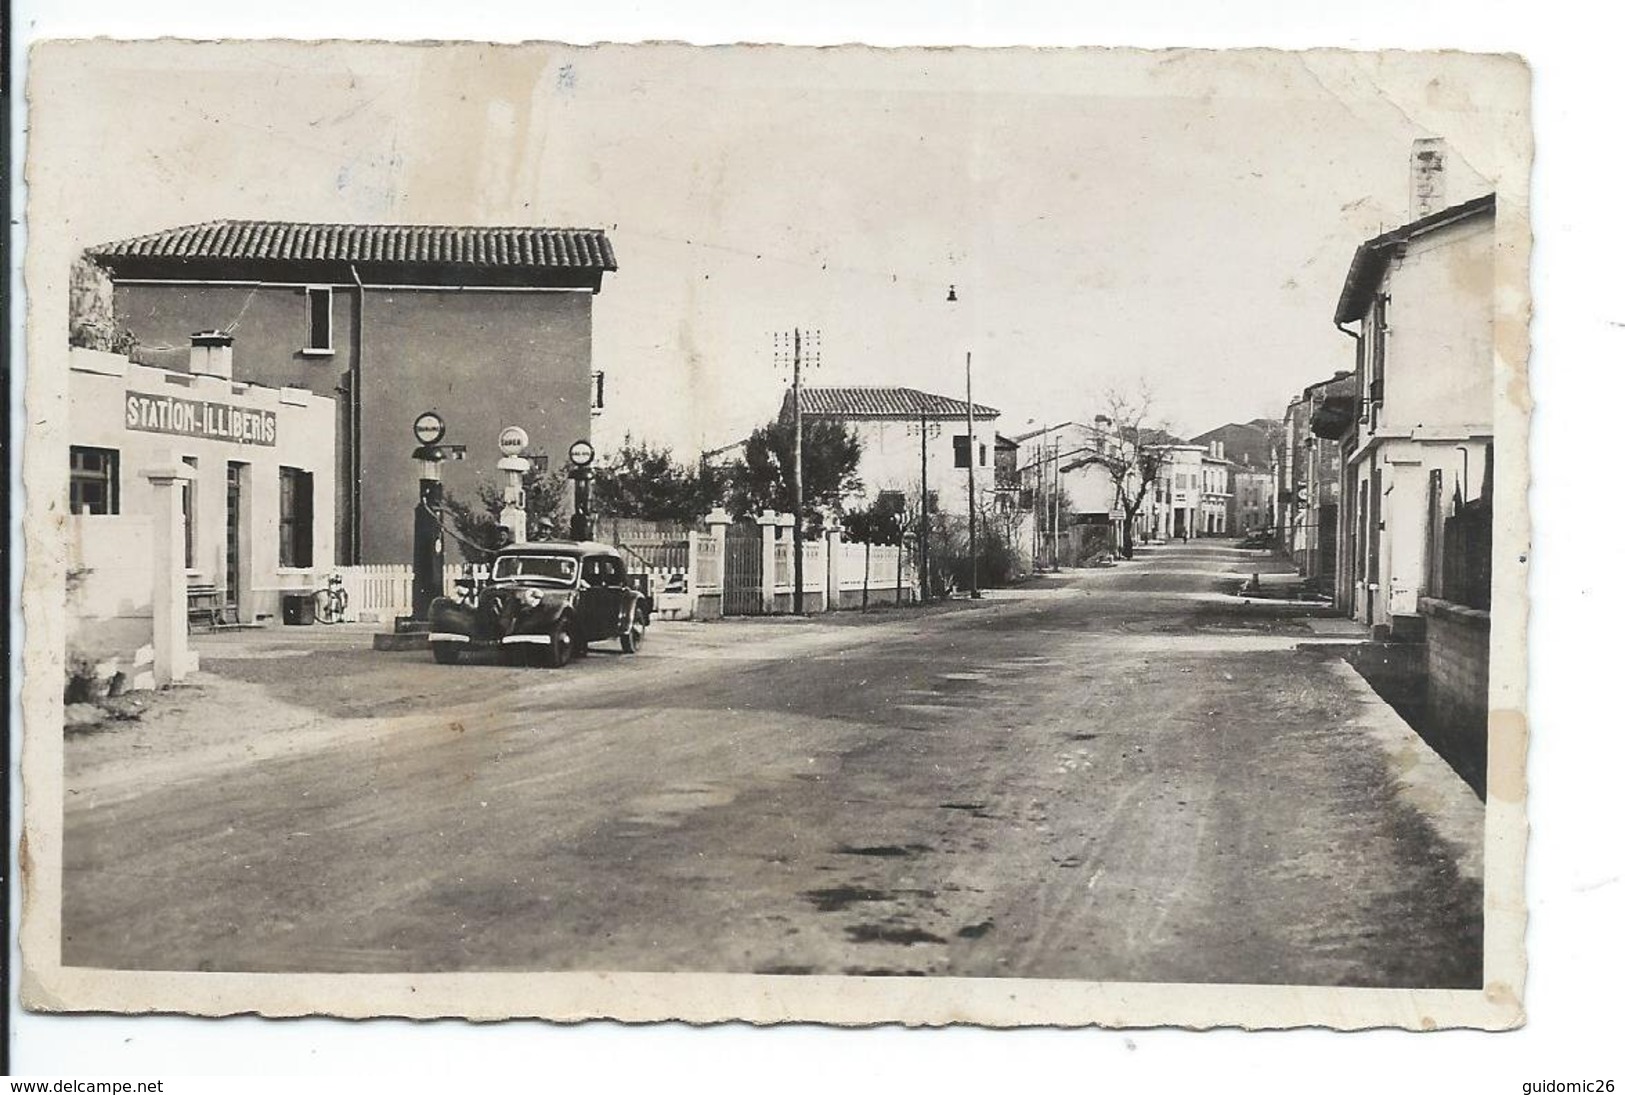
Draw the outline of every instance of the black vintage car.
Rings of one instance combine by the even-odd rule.
[[[456,596],[436,598],[429,607],[430,648],[437,663],[453,664],[466,649],[496,649],[512,652],[530,664],[562,667],[584,652],[588,643],[618,639],[624,653],[637,652],[652,614],[650,598],[629,579],[624,561],[613,547],[594,542],[546,541],[512,545],[500,551],[493,560],[490,581],[479,590],[465,589]]]

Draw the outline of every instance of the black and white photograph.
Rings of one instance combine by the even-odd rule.
[[[65,41],[35,47],[30,75],[27,527],[25,1004],[40,1011],[923,1024],[1507,1029],[1523,1023],[1531,153],[1529,69],[1513,55],[1411,52]]]

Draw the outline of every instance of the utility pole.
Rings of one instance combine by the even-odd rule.
[[[801,333],[798,327],[794,332],[793,370],[794,470],[794,513],[793,536],[794,574],[793,614],[803,615],[803,451],[801,393]]]
[[[1043,570],[1043,551],[1050,538],[1050,453],[1050,427],[1044,426],[1042,434],[1038,434],[1038,496],[1033,505],[1032,557],[1034,569]]]
[[[967,464],[967,483],[969,503],[969,514],[968,525],[969,531],[971,598],[979,599],[977,542],[976,529],[976,491],[975,482],[976,442],[974,432],[974,407],[971,389],[971,351],[966,351],[966,366]]]
[[[815,345],[819,339],[818,331],[807,331],[805,341],[801,329],[795,327],[789,336],[790,362],[792,373],[792,410],[794,445],[792,478],[793,502],[793,560],[794,582],[792,612],[798,616],[804,612],[803,522],[804,497],[803,484],[803,437],[801,392],[803,364],[816,365],[816,350]],[[785,337],[781,334],[775,340],[782,346]]]
[[[1053,488],[1051,514],[1051,540],[1052,570],[1058,573],[1060,569],[1059,560],[1059,525],[1060,507],[1062,503],[1062,470],[1060,466],[1061,452],[1061,437],[1058,435],[1054,442],[1054,453]]]
[[[919,576],[921,585],[920,599],[922,603],[929,599],[928,541],[929,515],[927,421],[926,412],[922,409],[920,415],[920,479],[921,493],[918,531],[920,570]]]
[[[1046,424],[1039,438],[1037,468],[1037,503],[1035,507],[1035,569],[1042,570],[1043,546],[1045,541],[1049,539],[1049,517],[1053,492],[1050,479],[1050,472],[1045,469],[1049,459],[1050,442],[1049,438],[1050,426]],[[1053,544],[1051,544],[1051,564],[1050,569],[1054,570]]]

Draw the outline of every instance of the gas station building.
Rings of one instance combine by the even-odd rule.
[[[228,220],[180,227],[89,248],[85,254],[112,279],[114,309],[135,336],[143,376],[186,375],[192,333],[229,328],[236,360],[231,384],[272,393],[308,392],[299,416],[327,415],[327,458],[331,463],[331,495],[313,481],[313,557],[342,565],[411,563],[419,468],[413,458],[413,422],[427,410],[446,422],[446,445],[467,445],[468,459],[442,468],[446,493],[473,502],[480,482],[490,483],[499,430],[520,426],[531,438],[527,455],[547,468],[564,469],[570,444],[590,435],[598,381],[592,367],[592,303],[605,274],[618,268],[605,232],[591,228],[347,225]],[[252,490],[270,489],[274,474],[257,475]],[[249,439],[238,443],[263,454],[268,445]],[[211,473],[203,479],[217,495],[223,490]],[[278,430],[288,414],[278,402]]]

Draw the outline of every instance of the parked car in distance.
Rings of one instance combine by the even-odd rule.
[[[584,652],[588,643],[617,639],[626,654],[638,651],[650,620],[652,605],[614,547],[594,542],[546,541],[514,544],[499,551],[492,561],[490,581],[478,590],[469,589],[431,601],[429,646],[437,663],[454,664],[466,649],[494,649],[516,652],[529,664],[562,667]]]

